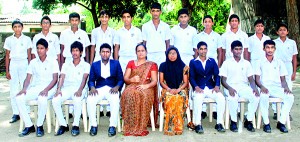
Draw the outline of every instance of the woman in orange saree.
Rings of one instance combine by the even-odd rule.
[[[159,80],[162,87],[162,91],[160,101],[163,102],[163,107],[165,114],[164,135],[181,135],[183,132],[183,128],[184,122],[183,118],[188,104],[188,76],[188,72],[189,68],[183,62],[180,57],[178,50],[174,47],[170,47],[166,52],[166,61],[161,64],[159,68]]]
[[[133,60],[128,63],[125,73],[124,78],[125,84],[126,82],[126,87],[123,92],[121,98],[121,104],[123,123],[124,123],[123,132],[125,136],[145,136],[149,134],[149,131],[147,130],[147,126],[149,119],[151,110],[155,97],[157,94],[157,74],[158,68],[155,62],[147,61],[146,57],[147,53],[147,50],[145,46],[139,43],[136,48],[137,60]]]

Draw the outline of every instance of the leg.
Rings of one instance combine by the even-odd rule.
[[[260,98],[256,96],[255,95],[252,90],[249,86],[245,87],[244,87],[240,89],[238,94],[239,94],[240,97],[245,98],[249,100],[248,109],[247,119],[248,121],[252,121],[254,117],[256,111],[259,103],[259,100]]]
[[[237,122],[237,117],[238,101],[238,96],[236,93],[235,96],[230,96],[228,90],[226,89],[224,89],[224,91],[227,97],[228,104],[228,108],[231,120],[231,121],[236,122]]]
[[[87,98],[87,108],[89,119],[89,125],[93,127],[97,127],[96,116],[96,104],[101,100],[102,100],[104,95],[100,95],[103,93],[96,95],[95,96],[89,95]]]
[[[53,108],[55,112],[59,125],[60,126],[64,126],[66,127],[67,125],[66,120],[64,118],[62,108],[62,102],[63,102],[71,97],[71,95],[69,94],[72,94],[67,92],[70,91],[68,88],[66,92],[65,90],[66,90],[64,87],[62,90],[62,95],[57,96],[52,99]]]
[[[193,119],[195,127],[197,125],[201,125],[201,117],[202,107],[203,101],[206,95],[203,93],[199,93],[193,92],[193,113],[194,113],[193,115],[194,119]]]
[[[82,101],[85,97],[86,93],[85,89],[86,90],[85,88],[82,92],[82,95],[79,97],[73,95],[72,97],[74,109],[74,120],[72,125],[75,126],[79,126],[80,118],[82,111]]]
[[[259,102],[260,107],[261,115],[263,119],[263,121],[265,125],[270,123],[269,120],[268,113],[269,115],[268,111],[269,107],[269,96],[271,95],[267,94],[261,93],[260,98],[260,104]]]
[[[217,124],[221,124],[224,125],[224,120],[223,116],[224,118],[225,106],[225,99],[222,93],[218,92],[220,93],[213,93],[211,96],[212,98],[216,100],[217,114]]]

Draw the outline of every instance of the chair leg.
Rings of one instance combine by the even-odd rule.
[[[277,112],[277,121],[281,120],[280,119],[281,109],[281,102],[277,102],[276,104]]]
[[[118,114],[118,124],[117,129],[118,127],[118,132],[121,132],[121,128],[120,117],[120,111]]]
[[[160,120],[159,131],[161,132],[163,129],[164,113],[164,111],[162,107],[162,101],[160,104],[160,109],[161,107],[160,112]]]
[[[189,124],[190,121],[191,123],[191,117],[189,105],[186,109],[187,120]]]
[[[287,121],[286,122],[288,130],[289,129],[291,129],[290,120],[289,114],[286,119]]]
[[[228,100],[226,99],[225,113],[225,129],[229,129],[229,111]]]
[[[152,131],[155,131],[154,116],[153,107],[152,105],[151,114],[150,112],[150,117],[151,121]]]
[[[66,104],[65,107],[65,114],[67,126],[69,123],[69,105]]]
[[[19,132],[22,132],[24,128],[24,123],[22,118],[20,116],[20,123]]]
[[[260,107],[258,107],[258,111],[257,120],[257,129],[260,129],[261,126],[262,116],[260,109]]]
[[[213,103],[208,103],[209,105],[209,122],[212,122],[213,110]]]
[[[34,106],[34,114],[35,124],[37,124],[37,120],[38,116],[37,117],[38,111],[38,106]]]
[[[54,133],[55,132],[56,133],[58,131],[59,127],[58,118],[56,116],[55,127]]]
[[[51,109],[50,111],[51,107],[50,109],[51,101],[50,100],[48,101],[47,110],[46,118],[47,124],[47,129],[48,133],[51,133]]]
[[[97,110],[96,108],[97,114],[97,122],[99,126],[100,124],[100,105],[97,105]]]
[[[254,115],[252,122],[254,128],[257,128],[256,123],[256,116]]]
[[[244,115],[245,111],[244,113],[245,109],[244,111],[245,103],[244,102],[240,102],[240,119],[242,123],[244,120]]]
[[[82,114],[83,122],[84,132],[87,132],[87,128],[88,130],[87,125],[87,109],[85,100],[83,100],[82,103]]]

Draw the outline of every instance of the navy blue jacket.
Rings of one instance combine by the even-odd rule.
[[[189,80],[193,88],[194,91],[196,86],[197,86],[202,89],[204,89],[206,85],[209,89],[213,89],[216,86],[220,86],[220,81],[219,70],[218,66],[216,62],[213,58],[209,58],[206,62],[205,71],[201,62],[201,61],[193,59],[191,60],[189,65],[190,69],[189,74],[190,72]]]
[[[98,88],[100,88],[106,85],[113,88],[114,87],[118,85],[119,86],[121,87],[119,89],[120,91],[124,83],[123,74],[119,61],[115,60],[110,60],[110,76],[106,78],[103,78],[101,75],[101,60],[98,61],[93,63],[91,67],[90,72],[88,84],[89,88],[94,87],[97,89]]]

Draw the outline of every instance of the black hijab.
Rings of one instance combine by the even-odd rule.
[[[184,62],[181,59],[178,49],[175,47],[171,47],[167,49],[166,54],[166,61],[161,64],[159,68],[159,72],[165,73],[164,74],[164,79],[166,82],[169,88],[174,89],[180,88],[179,87],[183,80],[183,70],[185,66]],[[175,61],[171,61],[169,60],[168,55],[171,50],[175,50],[177,54],[177,58]]]

